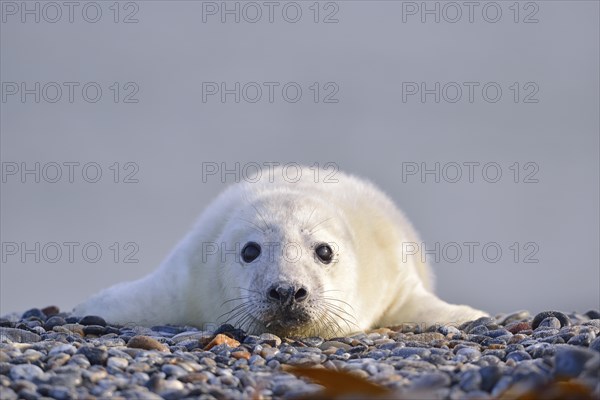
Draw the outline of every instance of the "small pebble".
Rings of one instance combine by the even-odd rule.
[[[62,317],[54,315],[47,319],[44,326],[47,331],[51,331],[56,326],[61,326],[65,324],[66,324],[66,320]]]
[[[22,379],[26,380],[31,381],[42,376],[44,372],[41,368],[35,365],[27,364],[18,364],[20,365],[15,365],[10,368],[9,375],[11,379],[16,380]]]
[[[503,375],[502,368],[497,364],[490,365],[484,366],[480,369],[481,381],[481,389],[489,393]]]
[[[457,350],[456,353],[457,358],[466,361],[473,361],[479,359],[481,356],[481,352],[478,350],[472,347],[464,347]]]
[[[562,325],[559,319],[555,317],[547,317],[542,320],[536,328],[534,328],[535,330],[542,329],[557,329],[561,328]]]
[[[264,333],[259,336],[259,342],[263,343],[267,343],[274,347],[281,345],[281,338],[273,334],[269,333]]]
[[[127,359],[120,357],[109,357],[106,364],[108,368],[109,367],[120,369],[125,369],[128,365],[129,363]]]
[[[590,343],[589,348],[598,352],[600,352],[600,336],[599,336]]]
[[[106,327],[99,325],[87,325],[83,327],[83,331],[85,335],[94,335],[99,336],[103,335],[106,331]]]
[[[23,313],[21,317],[22,321],[28,319],[32,317],[37,318],[43,321],[46,320],[47,317],[40,309],[34,308]]]
[[[58,344],[60,345],[54,347],[48,352],[48,356],[52,356],[63,353],[68,355],[72,355],[76,353],[77,352],[77,348],[71,344]]]
[[[84,334],[83,325],[82,325],[75,323],[67,323],[67,324],[60,326],[54,326],[53,331],[58,332],[70,334],[75,334],[80,336],[84,336]]]
[[[78,321],[79,324],[87,326],[88,325],[95,325],[105,327],[107,324],[105,320],[101,317],[97,316],[90,315],[86,316],[85,316]]]
[[[451,379],[448,374],[436,371],[426,372],[418,376],[412,381],[410,386],[412,390],[434,389],[446,387],[451,383]]]
[[[571,345],[578,346],[588,347],[595,338],[595,335],[591,333],[581,333],[570,338],[567,342],[567,343]]]
[[[0,327],[0,342],[5,343],[3,342],[26,343],[38,342],[41,340],[41,336],[35,333],[30,332],[26,330],[14,328],[4,327]]]
[[[209,350],[216,346],[218,346],[224,344],[228,346],[229,347],[238,347],[240,344],[240,342],[223,334],[217,334],[212,341],[208,343],[204,349],[205,350]]]
[[[186,371],[182,368],[176,365],[166,364],[162,366],[161,371],[165,373],[167,377],[172,376],[172,377],[177,378],[187,375],[187,371]]]
[[[169,350],[168,346],[151,337],[143,335],[138,335],[131,338],[127,343],[127,347],[132,348],[137,348],[147,350],[155,350],[163,352],[168,352]]]
[[[107,351],[100,348],[93,347],[89,346],[82,346],[76,353],[84,356],[88,360],[91,365],[104,365],[108,357]]]
[[[579,347],[566,345],[562,345],[556,349],[556,357],[554,367],[554,374],[559,377],[577,377],[582,372],[585,365],[588,360],[594,357],[600,357],[592,351],[588,349],[584,349]]]
[[[326,341],[322,343],[319,347],[321,350],[326,350],[330,348],[348,350],[352,348],[352,346],[348,344],[341,342],[331,340],[333,341]]]
[[[58,307],[54,306],[48,306],[46,307],[41,309],[42,312],[45,316],[50,317],[55,315],[59,313],[60,311]]]
[[[510,353],[506,355],[506,360],[513,360],[517,362],[519,362],[525,360],[530,360],[532,357],[526,351],[522,350],[518,350]]]
[[[480,388],[482,381],[481,373],[477,370],[469,370],[461,375],[459,386],[464,392],[469,392],[477,390]]]
[[[546,311],[537,314],[534,318],[531,324],[534,331],[537,328],[543,320],[549,317],[554,317],[559,320],[561,326],[567,326],[571,325],[570,321],[567,315],[561,312],[555,311]]]
[[[519,311],[508,315],[502,320],[501,325],[506,325],[512,323],[519,322],[524,320],[530,318],[530,315],[528,311],[522,310],[524,311]]]
[[[590,310],[591,311],[587,311],[585,314],[587,317],[593,320],[594,319],[600,319],[600,311],[596,310]]]

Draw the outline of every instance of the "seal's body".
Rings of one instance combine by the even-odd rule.
[[[101,315],[111,323],[148,325],[173,324],[201,326],[228,322],[252,333],[272,332],[283,336],[298,335],[338,336],[361,330],[404,323],[435,324],[459,323],[487,315],[467,306],[446,304],[433,294],[430,272],[417,250],[421,243],[410,224],[389,198],[371,184],[355,177],[339,173],[334,181],[318,181],[314,170],[303,168],[301,176],[287,177],[285,169],[276,169],[252,182],[243,182],[231,186],[209,205],[188,235],[183,239],[155,272],[137,281],[119,284],[103,291],[75,308],[75,315]]]

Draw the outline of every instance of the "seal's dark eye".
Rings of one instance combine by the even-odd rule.
[[[315,252],[317,256],[323,263],[328,264],[332,261],[333,257],[333,252],[330,246],[326,244],[320,244],[315,250]]]
[[[248,242],[243,248],[241,252],[241,255],[244,262],[249,263],[253,261],[259,256],[261,252],[261,248],[260,245],[254,242]]]

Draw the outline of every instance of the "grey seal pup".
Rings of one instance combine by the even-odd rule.
[[[407,244],[421,243],[411,224],[389,198],[369,182],[347,174],[337,173],[334,183],[316,179],[315,170],[301,166],[299,178],[290,179],[282,167],[255,179],[234,184],[218,196],[203,212],[195,225],[154,272],[136,281],[117,284],[92,297],[75,308],[74,315],[100,315],[113,324],[161,325],[166,324],[203,326],[227,322],[255,334],[271,332],[281,336],[342,336],[357,331],[406,323],[429,324],[459,324],[488,314],[465,305],[448,304],[433,293],[431,272],[418,251],[407,254]]]

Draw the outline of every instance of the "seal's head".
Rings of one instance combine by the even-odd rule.
[[[270,192],[247,200],[243,206],[231,215],[219,240],[221,261],[219,281],[228,297],[222,307],[224,312],[222,319],[252,333],[271,332],[281,336],[336,335],[356,330],[352,298],[357,287],[356,276],[352,271],[357,268],[353,251],[353,237],[343,215],[336,208],[322,200],[291,192]]]

